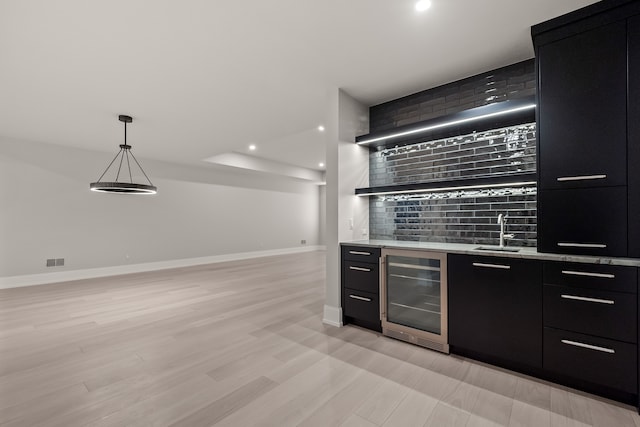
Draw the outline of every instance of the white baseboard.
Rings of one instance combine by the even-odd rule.
[[[0,277],[0,289],[4,289],[70,281],[103,277],[183,267],[264,257],[315,251],[327,249],[323,246],[306,246],[299,247],[269,250],[217,255],[213,256],[145,263],[98,268],[63,271],[48,273]]]
[[[322,323],[338,327],[343,327],[342,316],[342,307],[335,307],[327,305],[324,305],[324,311]]]

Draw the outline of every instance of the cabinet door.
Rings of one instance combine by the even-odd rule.
[[[536,261],[506,258],[460,255],[450,254],[448,260],[449,320],[449,341],[453,352],[460,351],[472,352],[475,357],[485,356],[493,363],[505,362],[532,367],[542,367],[542,265]]]
[[[628,170],[629,224],[629,257],[640,258],[640,15],[628,20],[628,57],[629,65],[628,80],[629,94],[628,117]]]
[[[580,254],[598,256],[627,256],[627,210],[626,187],[561,190],[538,191],[538,248],[539,252]]]
[[[626,185],[626,116],[627,70],[626,23],[621,21],[537,47],[538,91],[539,182],[542,189]]]

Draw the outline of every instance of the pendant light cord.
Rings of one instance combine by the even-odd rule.
[[[101,182],[102,179],[112,165],[118,157],[122,152],[123,149],[120,149],[120,150],[109,164],[100,177],[96,182]]]
[[[121,154],[121,156],[119,165],[118,170],[115,181],[118,182],[119,176],[121,169],[124,157],[124,153],[122,153],[123,150],[126,151],[126,149],[121,149],[122,156]],[[125,126],[126,128],[126,125]],[[126,143],[125,144],[126,146]]]
[[[131,153],[129,153],[136,163],[142,172],[149,183],[149,184],[153,186],[152,182],[150,180],[141,166],[133,154],[133,153],[129,152]]]

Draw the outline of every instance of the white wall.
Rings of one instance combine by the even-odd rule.
[[[326,185],[321,185],[318,187],[319,191],[319,240],[318,245],[326,245]]]
[[[89,192],[88,183],[96,180],[115,153],[100,153],[52,145],[0,139],[0,277],[38,274],[70,270],[95,268],[276,249],[300,247],[302,238],[311,246],[319,244],[319,191],[317,185],[287,178],[272,177],[264,174],[237,171],[214,166],[194,167],[140,159],[141,164],[159,190],[156,196],[137,196]],[[47,268],[44,261],[48,258],[65,258],[65,267]]]
[[[326,239],[327,251],[326,264],[326,291],[323,321],[328,324],[342,326],[342,317],[340,291],[340,254],[339,243],[344,241],[368,239],[368,221],[369,211],[367,198],[361,198],[354,195],[355,188],[368,187],[368,158],[369,152],[367,148],[355,144],[355,137],[368,132],[368,109],[342,90],[337,90],[327,96],[326,138],[327,148],[326,196],[327,200]]]

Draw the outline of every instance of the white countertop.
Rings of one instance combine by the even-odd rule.
[[[418,250],[475,255],[494,256],[508,258],[533,259],[539,260],[572,262],[613,265],[625,266],[640,267],[640,259],[603,257],[597,256],[574,255],[545,253],[538,252],[536,248],[528,247],[517,247],[519,252],[510,252],[483,250],[478,250],[479,247],[491,247],[492,245],[429,242],[400,241],[390,240],[358,240],[341,242],[342,245],[348,245],[387,248]]]

